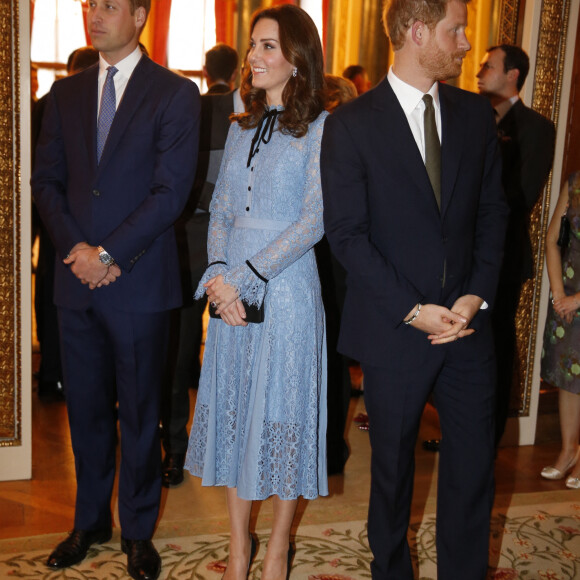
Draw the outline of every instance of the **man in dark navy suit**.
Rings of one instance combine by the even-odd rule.
[[[553,123],[534,110],[524,105],[519,96],[529,70],[529,57],[520,47],[504,44],[488,48],[477,75],[479,92],[488,98],[495,110],[502,162],[502,182],[510,209],[503,262],[492,321],[498,363],[496,419],[496,444],[499,445],[508,417],[516,357],[516,317],[522,284],[534,275],[533,253],[529,233],[529,217],[547,181],[552,164],[555,145],[555,128]]]
[[[347,270],[347,289],[339,345],[341,352],[361,362],[365,383],[364,396],[369,417],[372,452],[368,537],[374,558],[371,567],[373,579],[408,580],[413,578],[407,535],[413,486],[414,453],[421,414],[428,398],[433,392],[442,428],[438,481],[437,532],[438,580],[484,580],[488,566],[489,526],[493,498],[495,357],[489,317],[498,280],[508,210],[502,188],[496,129],[491,106],[486,99],[440,82],[460,75],[463,58],[471,46],[466,38],[467,0],[392,0],[385,5],[384,19],[394,51],[394,65],[378,86],[337,110],[327,119],[322,142],[321,163],[326,233],[334,253]]]
[[[187,201],[195,173],[200,112],[199,93],[194,83],[157,65],[142,53],[137,43],[150,7],[150,0],[90,0],[88,22],[93,45],[100,53],[100,64],[54,84],[47,102],[32,181],[34,199],[56,248],[55,300],[58,310],[67,405],[78,482],[73,533],[50,554],[47,564],[53,568],[64,568],[82,561],[90,545],[111,539],[111,498],[116,465],[117,417],[120,425],[121,462],[118,499],[122,549],[128,556],[128,572],[134,579],[158,578],[162,563],[151,541],[159,510],[161,483],[161,459],[158,429],[162,378],[165,371],[170,310],[181,305],[180,275],[173,225]]]

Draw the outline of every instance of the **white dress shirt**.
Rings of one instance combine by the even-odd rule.
[[[391,66],[388,72],[387,78],[405,114],[423,160],[425,163],[425,148],[424,127],[423,116],[424,118],[425,105],[422,99],[425,93],[401,80],[396,76]],[[438,84],[436,81],[429,90],[427,94],[432,95],[437,129],[440,142],[442,138],[441,113],[438,90]]]
[[[133,52],[122,60],[114,65],[118,71],[113,78],[115,87],[116,99],[116,108],[117,110],[130,78],[142,55],[141,49],[137,46]],[[107,69],[111,66],[100,54],[99,59],[98,94],[98,101],[97,120],[100,109],[103,86],[107,75]]]

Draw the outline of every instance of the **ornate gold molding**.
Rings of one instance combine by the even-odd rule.
[[[529,417],[538,328],[543,328],[543,321],[538,319],[543,272],[544,256],[544,242],[548,223],[552,184],[552,173],[549,179],[542,196],[532,212],[530,220],[530,234],[535,260],[535,279],[526,281],[521,293],[516,326],[518,353],[516,375],[514,379],[520,387],[514,390],[511,408],[512,414]],[[532,101],[532,107],[558,125],[561,93],[564,68],[566,40],[569,22],[570,0],[543,0],[541,8],[536,64],[533,74],[534,87]],[[498,38],[499,42],[515,43],[517,31],[517,18],[520,0],[503,0]]]
[[[20,308],[20,260],[21,256],[20,241],[21,222],[20,209],[20,81],[18,1],[12,0],[0,3],[0,68],[3,81],[0,85],[0,446],[13,446],[21,444],[21,405]]]
[[[499,20],[500,24],[497,36],[497,44],[516,44],[517,38],[517,33],[519,21],[519,14],[520,0],[501,0],[501,6],[499,12]]]

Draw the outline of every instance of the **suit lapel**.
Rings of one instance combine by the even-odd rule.
[[[461,106],[450,97],[449,93],[446,89],[445,85],[439,84],[439,91],[440,103],[441,109],[442,131],[441,170],[442,179],[441,202],[441,215],[443,216],[451,200],[460,166],[464,144],[464,132],[462,129],[465,125]]]
[[[81,101],[81,124],[84,130],[86,149],[89,159],[88,166],[96,170],[96,143],[98,88],[98,80],[99,66],[97,64],[86,72],[88,81],[84,84],[83,93],[80,97]]]
[[[144,98],[149,87],[148,78],[151,68],[151,61],[144,55],[143,55],[133,72],[129,80],[110,129],[109,133],[98,168],[99,173],[103,170],[112,156],[117,145],[124,134],[130,122]]]
[[[399,169],[407,172],[407,178],[410,184],[414,184],[419,191],[425,192],[427,201],[432,204],[435,211],[439,213],[436,201],[422,157],[404,112],[386,77],[375,91],[374,104],[375,109],[386,111],[386,114],[380,115],[380,122],[377,126],[383,140],[387,140],[388,158],[393,160],[395,166]]]

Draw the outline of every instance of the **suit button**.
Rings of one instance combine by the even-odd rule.
[[[100,196],[100,191],[95,189],[92,192],[94,196]]]

